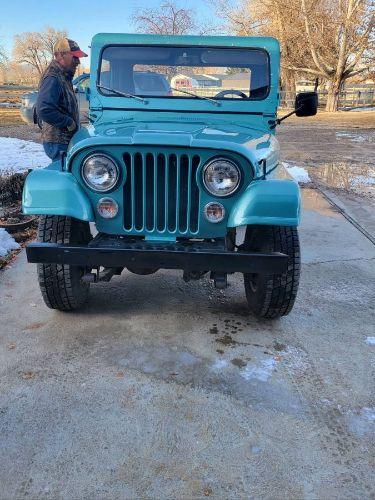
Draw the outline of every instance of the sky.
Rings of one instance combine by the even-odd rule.
[[[45,26],[50,26],[56,29],[66,29],[70,37],[78,43],[83,51],[87,51],[93,35],[99,32],[118,32],[123,33],[136,31],[131,18],[137,8],[153,8],[158,6],[163,0],[128,0],[124,1],[118,0],[64,0],[60,2],[52,0],[6,0],[1,2],[0,31],[0,43],[11,57],[14,35],[28,31],[41,31]],[[179,6],[197,11],[199,21],[210,20],[215,17],[214,9],[207,0],[179,0]]]

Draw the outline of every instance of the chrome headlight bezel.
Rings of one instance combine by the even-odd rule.
[[[202,172],[202,181],[205,188],[208,193],[214,197],[223,198],[229,197],[236,193],[239,189],[241,185],[242,179],[242,171],[238,164],[232,159],[224,156],[219,156],[210,159],[204,166]],[[210,188],[207,184],[206,175],[208,168],[212,166],[213,164],[218,162],[225,162],[231,165],[236,170],[238,178],[236,183],[233,189],[228,193],[221,194],[210,189]]]
[[[95,152],[85,157],[83,161],[80,169],[81,177],[86,186],[91,190],[98,193],[108,193],[114,190],[117,186],[119,182],[120,178],[120,169],[118,164],[116,160],[111,156],[105,153],[99,152]],[[85,174],[85,167],[87,164],[87,162],[96,157],[106,158],[113,165],[116,172],[116,176],[114,180],[109,187],[101,188],[97,186],[92,183],[90,183]]]

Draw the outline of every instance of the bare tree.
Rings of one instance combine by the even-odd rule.
[[[283,79],[292,87],[295,74],[306,75],[328,82],[328,96],[326,110],[337,111],[339,93],[345,80],[367,70],[369,65],[365,63],[365,56],[370,54],[374,41],[374,0],[241,0],[238,8],[220,8],[221,14],[225,16],[232,30],[239,35],[263,35],[274,36],[279,39],[281,46]]]
[[[41,75],[53,57],[53,48],[56,42],[59,38],[67,36],[67,32],[55,30],[54,28],[48,27],[42,32],[27,32],[14,36],[14,44],[13,55],[16,62],[29,64],[36,69],[39,75]]]
[[[133,14],[133,20],[136,26],[138,32],[166,35],[182,35],[197,32],[198,27],[195,21],[195,14],[193,10],[180,8],[174,0],[167,0],[161,4],[158,8],[138,10]]]
[[[8,60],[8,58],[4,48],[0,45],[0,65],[6,64]]]
[[[308,66],[301,65],[291,68],[325,78],[329,81],[329,90],[326,111],[337,111],[339,93],[345,80],[367,70],[366,66],[361,65],[366,50],[372,45],[375,32],[374,0],[301,0],[301,9],[307,41],[313,64]]]
[[[44,51],[52,58],[54,54],[54,47],[56,42],[61,38],[69,36],[66,30],[56,30],[48,25],[43,31],[39,33],[39,35]]]
[[[6,71],[8,60],[7,54],[2,46],[0,46],[0,73],[1,77],[0,77],[2,82],[5,82],[6,78]]]
[[[295,72],[289,68],[300,60],[306,61],[306,48],[302,34],[304,27],[301,19],[297,14],[300,0],[240,0],[239,4],[235,5],[229,3],[225,0],[213,0],[216,5],[218,15],[222,17],[226,20],[226,30],[230,33],[234,33],[240,36],[272,36],[278,39],[281,47],[282,63],[281,78],[284,90],[295,91]]]

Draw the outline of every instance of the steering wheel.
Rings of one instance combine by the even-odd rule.
[[[236,95],[242,98],[247,99],[248,97],[246,94],[241,91],[233,89],[229,89],[227,90],[223,90],[214,96],[214,98],[219,98],[223,97],[228,94],[235,95]]]

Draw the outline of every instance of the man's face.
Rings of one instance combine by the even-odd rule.
[[[77,67],[80,63],[80,62],[79,58],[75,56],[71,53],[70,52],[67,52],[63,53],[59,53],[56,55],[56,59],[59,64],[73,75],[74,75]]]

